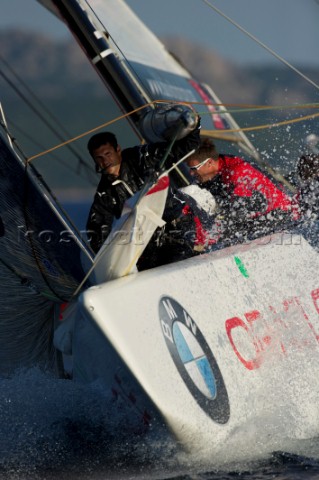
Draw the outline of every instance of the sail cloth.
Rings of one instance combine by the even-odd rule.
[[[53,334],[53,318],[54,306],[64,300],[68,300],[85,276],[82,266],[83,256],[87,262],[93,263],[92,254],[73,230],[57,204],[43,186],[41,178],[35,175],[35,170],[30,166],[26,169],[24,164],[4,138],[0,135],[0,252],[0,375],[10,374],[17,368],[40,364],[51,369],[54,364],[55,355],[52,342]]]
[[[35,290],[43,296],[57,302],[67,301],[84,277],[85,273],[82,267],[82,256],[92,263],[93,259],[89,249],[82,240],[58,204],[50,195],[43,185],[43,180],[35,174],[35,169],[30,166],[26,169],[24,163],[9,145],[4,138],[0,136],[0,165],[1,185],[0,194],[1,216],[0,241],[0,261],[6,265],[19,277],[21,282],[32,285]]]
[[[146,185],[142,192],[138,192],[126,201],[124,205],[122,215],[114,224],[111,233],[98,253],[95,259],[94,272],[95,283],[100,283],[127,275],[136,271],[136,264],[151,238],[157,227],[162,227],[165,223],[162,218],[168,193],[169,183],[169,178],[167,174],[163,174],[154,186],[152,183]]]
[[[55,370],[55,352],[52,341],[53,331],[54,303],[35,291],[31,284],[22,283],[18,276],[0,261],[0,376],[6,376],[12,374],[15,370],[32,366],[36,364],[48,369]]]
[[[186,69],[170,54],[159,40],[134,13],[123,0],[71,0],[67,2],[55,2],[55,0],[37,0],[42,4],[61,17],[59,10],[64,3],[69,16],[75,6],[74,12],[78,11],[77,5],[86,16],[81,27],[77,24],[75,29],[68,25],[77,40],[85,51],[91,62],[102,77],[121,108],[127,113],[129,110],[156,100],[192,103],[203,103],[196,107],[202,114],[202,130],[221,130],[239,127],[231,115],[225,112],[225,108],[212,105],[222,103],[215,92],[208,86],[194,79]],[[253,157],[258,158],[256,150],[243,132],[231,133],[239,147]],[[90,24],[94,33],[88,37],[87,46],[83,45],[83,38],[88,33],[82,34]],[[121,83],[121,77],[125,77],[123,85],[118,88]],[[114,83],[114,72],[118,80]],[[95,39],[104,40],[99,43]],[[140,96],[139,102],[135,96]],[[98,47],[103,50],[98,52]],[[222,137],[223,133],[218,134]]]

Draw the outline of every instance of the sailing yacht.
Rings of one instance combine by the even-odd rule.
[[[216,456],[237,440],[236,431],[245,432],[249,426],[258,425],[258,441],[268,450],[302,451],[304,439],[318,433],[318,370],[319,314],[318,251],[298,232],[285,231],[259,237],[245,243],[233,245],[175,263],[137,272],[136,263],[141,250],[134,238],[122,245],[112,242],[104,245],[96,256],[68,218],[50,190],[31,163],[22,158],[12,141],[4,120],[0,141],[1,181],[0,269],[6,284],[7,298],[2,300],[1,327],[1,370],[6,373],[23,364],[41,363],[78,382],[90,383],[98,381],[120,406],[134,425],[134,431],[146,433],[155,428],[166,428],[183,449],[200,454],[209,447]],[[170,55],[161,43],[122,0],[39,0],[66,24],[135,130],[142,139],[149,142],[161,139],[162,123],[166,123],[164,104],[173,106],[165,112],[187,111],[200,105],[203,132],[263,164],[258,152],[209,86],[198,81]],[[117,228],[131,233],[142,214],[146,221],[143,227],[150,233],[160,224],[166,197],[165,188],[155,188],[151,183],[143,193],[133,198]],[[43,242],[42,231],[58,232],[57,242]],[[271,417],[281,424],[280,435],[267,420]],[[28,328],[28,322],[37,311],[36,330]],[[286,180],[268,167],[277,180]]]

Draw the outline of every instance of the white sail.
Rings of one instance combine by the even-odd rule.
[[[215,138],[233,138],[237,148],[241,148],[254,158],[259,159],[256,150],[243,132],[237,132],[227,136],[227,129],[237,129],[238,125],[230,114],[226,113],[225,108],[213,105],[223,103],[211,87],[198,81],[170,54],[159,40],[134,13],[123,0],[78,0],[76,3],[80,6],[85,18],[92,27],[90,50],[92,46],[92,36],[101,41],[105,39],[103,50],[94,54],[85,51],[96,68],[99,63],[107,62],[108,56],[113,53],[118,61],[132,88],[136,88],[142,103],[146,104],[152,101],[168,101],[201,104],[196,106],[202,113],[202,130],[215,131]],[[52,10],[57,10],[50,0],[37,0]],[[119,102],[121,107],[125,110],[123,103],[111,86],[112,93]],[[78,36],[72,25],[68,25],[78,41]],[[97,69],[101,75],[101,68]],[[220,129],[226,132],[218,132]]]
[[[106,281],[125,276],[136,271],[136,264],[149,242],[157,227],[162,227],[165,223],[162,218],[164,211],[168,192],[169,182],[169,176],[164,174],[160,177],[155,185],[150,184],[148,189],[144,195],[139,192],[127,200],[124,205],[122,215],[120,219],[116,221],[109,236],[95,258],[92,270],[94,273],[94,282],[98,284]]]

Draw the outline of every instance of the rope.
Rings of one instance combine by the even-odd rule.
[[[202,2],[209,6],[212,9],[221,16],[228,21],[246,35],[276,58],[282,63],[288,67],[317,89],[319,90],[319,85],[312,80],[291,64],[273,50],[253,35],[246,30],[236,22],[229,17],[216,7],[211,4],[208,0],[202,0]]]
[[[281,106],[283,105],[277,106],[273,106],[271,107],[267,106],[261,107],[263,106],[258,106],[250,108],[230,109],[226,109],[218,111],[218,114],[222,115],[226,113],[229,114],[238,113],[257,112],[273,110],[285,110],[289,109],[298,110],[303,109],[301,110],[310,109],[317,109],[319,108],[319,104],[315,103],[316,104],[307,104],[295,106],[293,105]],[[209,112],[198,112],[200,116],[201,115],[210,115],[213,113]]]
[[[45,117],[18,88],[14,85],[4,72],[0,70],[0,74],[7,82],[18,95],[28,106],[41,120],[56,136],[59,140],[63,140],[63,136],[59,133],[57,129],[50,124],[50,123]],[[72,146],[69,146],[70,151],[74,154],[80,163],[86,163],[81,158],[78,153],[74,150]],[[65,142],[66,146],[69,142]]]
[[[115,123],[155,103],[170,103],[187,104],[184,102],[180,102],[156,100],[151,102],[109,121],[82,133],[77,136],[28,158],[25,162],[29,163],[37,158],[41,157],[90,134]],[[219,129],[217,134],[225,133],[225,134],[259,130],[278,127],[295,123],[315,118],[319,116],[319,113],[315,113],[310,115],[300,117],[285,121],[249,127],[245,127],[236,129]],[[247,105],[243,104],[214,104],[216,103],[207,104],[203,102],[188,102],[191,104],[211,105],[218,106],[227,106],[234,105],[244,107],[243,112],[247,106],[252,110],[267,110],[284,108],[291,109],[319,108],[319,104],[315,103],[316,104],[290,105],[284,107],[280,106]],[[232,113],[226,110],[218,113]],[[229,141],[235,141],[233,138]],[[228,140],[225,135],[224,139]]]
[[[264,129],[269,128],[273,128],[282,126],[297,123],[306,120],[313,119],[319,117],[319,113],[309,115],[297,118],[290,120],[269,124],[250,127],[246,127],[237,129],[233,129],[219,130],[221,132],[228,132],[232,133],[244,131],[252,131]]]
[[[29,163],[35,159],[45,155],[55,150],[71,143],[86,136],[87,135],[93,133],[102,128],[106,127],[135,113],[153,104],[154,102],[143,105],[127,113],[117,117],[111,120],[96,127],[68,140],[49,149],[45,151],[30,157],[27,159],[27,163]]]
[[[103,254],[98,254],[95,260],[83,279],[72,294],[69,302],[77,296],[88,279],[101,260],[103,258],[104,258]],[[183,126],[179,126],[173,138],[168,145],[159,166],[160,173],[170,153],[178,135]],[[158,182],[158,178],[155,179],[151,177],[145,180],[144,186],[139,193],[139,197],[136,203],[136,206],[140,200],[150,188],[151,188]],[[179,164],[182,162],[192,154],[194,153],[194,149],[177,162],[164,173],[168,174],[172,169],[177,169]],[[134,259],[133,262],[137,260],[138,259]]]
[[[55,160],[57,163],[61,164],[65,168],[87,181],[92,185],[96,186],[96,175],[93,171],[92,166],[86,163],[79,161],[79,168],[74,168],[67,162],[57,156],[57,155],[53,154],[51,158]],[[22,128],[18,125],[9,117],[7,117],[8,121],[13,128],[31,142],[35,144],[39,148],[44,149],[46,147],[32,137]],[[82,174],[81,167],[85,168],[85,174]],[[23,156],[25,160],[28,156]]]
[[[315,108],[319,108],[319,103],[310,103],[295,105],[297,104],[273,105],[268,106],[264,105],[253,104],[231,103],[219,103],[211,102],[195,101],[191,101],[185,102],[177,100],[165,100],[159,99],[161,100],[154,100],[154,103],[167,103],[187,105],[200,105],[220,107],[241,107],[245,111],[246,109],[259,110],[264,110],[287,109],[294,109]],[[217,113],[226,113],[224,111]]]

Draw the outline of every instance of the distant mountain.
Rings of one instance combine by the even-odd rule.
[[[0,31],[0,63],[1,67],[0,86],[0,98],[12,133],[19,139],[19,143],[28,158],[64,141],[60,138],[69,139],[87,133],[84,137],[72,144],[89,165],[93,165],[86,148],[88,136],[93,129],[105,124],[117,134],[123,147],[130,145],[137,140],[125,120],[114,123],[108,121],[119,116],[120,112],[82,51],[72,38],[58,42],[43,35],[17,30]],[[173,38],[165,38],[164,42],[168,48],[193,75],[197,79],[211,85],[224,103],[270,105],[298,104],[319,102],[318,90],[284,66],[275,67],[270,65],[251,67],[243,66],[226,61],[215,53],[183,39]],[[66,189],[73,185],[83,188],[88,188],[85,169],[79,168],[77,160],[67,147],[57,149],[45,162],[42,157],[35,161],[35,165],[45,177],[50,176],[50,184],[55,188]],[[253,142],[258,140],[259,148],[273,150],[272,144],[280,142],[284,146],[287,140],[285,131],[268,132],[267,138],[254,132]],[[41,102],[46,106],[63,127],[62,136],[57,134],[39,118],[39,111],[43,112]],[[255,111],[247,114],[234,114],[241,126],[260,124]],[[319,82],[319,70],[299,68],[318,84]],[[268,118],[264,116],[261,123],[265,124],[280,119],[280,112],[276,110],[275,117],[271,111]],[[292,146],[292,138],[298,144],[299,140],[291,131],[289,139],[290,153]],[[56,128],[58,124],[45,112],[43,116]],[[88,187],[92,189],[97,182],[94,172]],[[73,166],[73,173],[62,165]],[[78,177],[79,170],[82,175],[80,181]],[[281,113],[287,117],[287,110]],[[302,124],[303,129],[309,128]],[[59,169],[55,168],[59,162]]]
[[[163,40],[167,47],[196,78],[211,85],[225,103],[251,103],[262,104],[305,103],[318,101],[318,91],[303,79],[283,65],[276,67],[267,65],[252,67],[243,66],[226,61],[214,52],[180,38],[167,38]],[[67,95],[79,96],[83,94],[97,97],[105,95],[105,89],[95,73],[81,50],[72,39],[58,42],[39,34],[16,30],[9,30],[0,32],[0,54],[11,66],[20,77],[42,97],[54,99]],[[303,73],[319,84],[319,69],[301,68]],[[12,96],[12,89],[5,84],[1,86],[2,95]]]
[[[42,98],[55,99],[70,96],[78,96],[88,91],[91,97],[102,96],[105,90],[93,69],[88,62],[83,52],[72,39],[59,42],[40,34],[33,33],[17,30],[9,30],[0,32],[0,55],[12,68],[19,77],[38,95]],[[5,84],[1,88],[2,96],[12,98],[13,92],[9,86]]]
[[[239,65],[225,60],[216,53],[200,46],[180,38],[165,38],[165,45],[196,78],[211,85],[224,103],[247,103],[273,105],[310,103],[319,101],[318,90],[286,66],[278,62],[278,66],[270,65],[251,67]],[[319,85],[319,69],[300,66],[295,65],[299,70]]]

